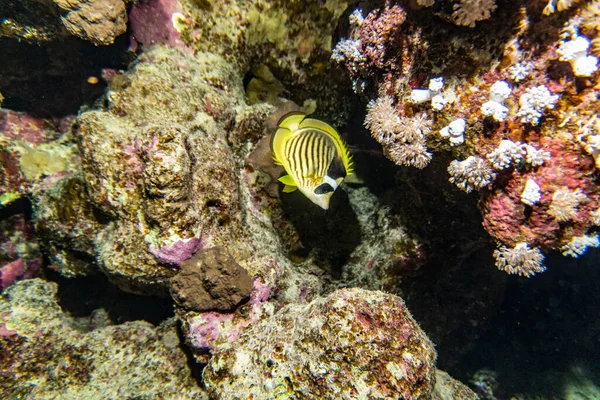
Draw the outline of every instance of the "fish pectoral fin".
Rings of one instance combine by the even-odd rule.
[[[285,193],[289,193],[293,192],[297,190],[297,186],[285,185],[283,189],[284,194]]]
[[[289,175],[285,175],[281,177],[280,176],[279,181],[285,185],[290,186],[297,186],[297,185],[293,178]]]

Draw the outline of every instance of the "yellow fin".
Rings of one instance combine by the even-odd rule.
[[[297,126],[301,129],[308,128],[312,128],[320,130],[332,139],[342,160],[347,176],[353,174],[353,166],[352,157],[349,152],[347,145],[336,130],[331,125],[319,120],[310,118],[306,118]]]
[[[273,155],[274,160],[277,165],[281,165],[285,168],[287,164],[286,160],[284,159],[285,149],[285,145],[291,136],[293,132],[286,128],[279,128],[275,133],[272,138],[271,144],[271,148]]]
[[[293,192],[297,190],[297,186],[295,186],[285,185],[283,189],[284,194],[285,193],[289,193]]]
[[[305,119],[306,115],[305,113],[296,111],[285,114],[279,121],[278,127],[282,128],[286,128],[293,132],[298,129],[301,122]]]
[[[285,185],[290,186],[297,186],[297,185],[293,178],[289,175],[285,175],[277,179]]]

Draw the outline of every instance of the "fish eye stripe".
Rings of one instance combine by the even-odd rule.
[[[314,189],[314,194],[320,195],[321,194],[325,194],[327,193],[334,192],[334,188],[328,183],[323,183]]]

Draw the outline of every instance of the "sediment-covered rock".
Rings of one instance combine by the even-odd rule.
[[[394,398],[415,399],[429,396],[434,386],[436,353],[432,343],[413,320],[401,298],[381,292],[356,289],[343,289],[305,305],[288,305],[272,316],[252,326],[230,345],[215,349],[203,375],[208,389],[213,397],[223,399],[236,399],[240,393],[262,399],[270,399],[292,394],[297,398]]]

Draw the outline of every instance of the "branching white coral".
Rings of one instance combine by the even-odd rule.
[[[553,109],[560,96],[551,93],[546,86],[542,85],[532,88],[528,88],[524,94],[519,99],[520,108],[517,115],[523,123],[531,123],[533,126],[538,124],[543,112],[547,109]]]
[[[563,255],[568,256],[566,255],[576,258],[585,253],[588,247],[598,247],[600,244],[597,233],[593,235],[585,235],[581,236],[573,237],[569,243],[561,248]]]
[[[526,154],[525,146],[519,142],[515,143],[510,140],[502,140],[499,146],[494,151],[487,155],[487,158],[491,163],[495,170],[502,170],[507,168],[514,164],[519,164],[524,158]]]
[[[543,163],[551,158],[551,153],[543,150],[539,150],[534,147],[530,145],[525,145],[526,153],[526,162],[532,166],[537,167],[543,165]]]
[[[585,37],[581,36],[577,36],[570,41],[561,41],[557,51],[560,61],[568,61],[571,65],[576,76],[583,77],[589,77],[593,75],[598,68],[598,59],[594,56],[588,54],[588,50],[590,46],[590,41]]]
[[[555,192],[552,198],[552,202],[547,213],[560,222],[565,222],[572,219],[576,216],[578,211],[577,208],[579,204],[587,199],[586,195],[578,188],[575,190],[571,190],[566,187],[563,187]]]
[[[504,101],[508,98],[511,92],[511,89],[507,82],[503,81],[496,81],[490,90],[490,96],[488,101],[482,105],[481,110],[482,114],[486,116],[492,116],[495,120],[500,122],[505,120],[508,115],[509,109],[504,105]]]
[[[527,179],[524,189],[520,197],[522,202],[527,205],[532,206],[538,203],[542,196],[541,190],[539,185],[532,179]]]
[[[349,23],[354,26],[360,27],[363,24],[364,20],[362,9],[355,9],[349,17]]]
[[[495,0],[461,0],[459,4],[454,4],[454,11],[452,15],[455,24],[463,26],[475,27],[475,22],[488,19],[496,8]]]
[[[435,78],[431,78],[428,89],[413,89],[411,92],[411,102],[418,104],[431,100],[431,104],[433,109],[438,110],[442,110],[447,102],[447,100],[441,92],[443,88],[444,84],[444,77],[439,77]]]
[[[338,42],[336,46],[333,50],[330,58],[339,63],[340,63],[346,60],[356,63],[366,61],[365,56],[360,52],[359,48],[360,44],[360,40],[343,39]]]
[[[512,249],[505,246],[500,246],[493,254],[496,260],[495,265],[500,270],[512,274],[517,274],[521,276],[530,277],[538,273],[544,272],[546,268],[543,264],[544,256],[538,248],[530,248],[527,243],[522,242],[519,243]]]
[[[440,130],[440,133],[443,138],[449,139],[452,146],[458,145],[464,143],[464,134],[466,126],[465,120],[461,118],[453,121],[448,125]]]
[[[531,73],[533,69],[533,65],[529,62],[520,62],[508,68],[508,72],[511,80],[518,83],[528,78]]]
[[[448,167],[448,171],[450,175],[449,181],[455,184],[460,189],[468,193],[475,189],[479,189],[488,185],[495,179],[495,174],[487,162],[483,159],[476,156],[471,156],[463,161],[453,160]]]

